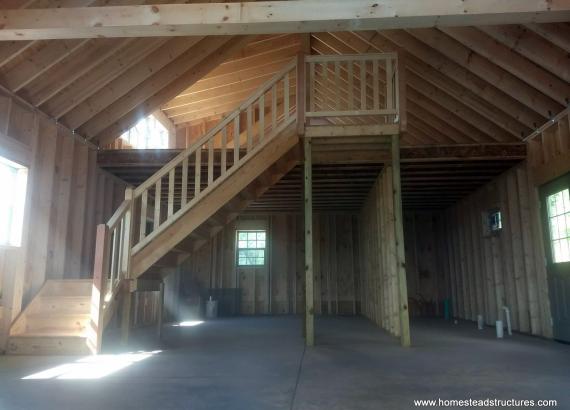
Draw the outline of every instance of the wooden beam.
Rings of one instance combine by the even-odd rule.
[[[314,346],[314,299],[313,288],[314,284],[313,263],[313,220],[312,215],[313,209],[312,186],[312,154],[311,139],[306,137],[303,141],[304,153],[304,219],[305,241],[305,300],[306,304],[305,311],[305,338],[306,346]]]
[[[327,8],[318,0],[298,1],[272,1],[256,2],[152,5],[2,10],[0,17],[0,40],[21,40],[106,37],[133,37],[250,34],[360,30],[388,28],[529,23],[570,21],[570,6],[566,0],[537,1],[533,0],[506,0],[499,2],[492,0],[436,0],[428,2],[421,0],[385,0],[381,3],[365,0],[327,0]]]
[[[408,348],[411,344],[410,336],[408,302],[404,242],[402,205],[401,190],[400,167],[400,153],[399,136],[397,135],[392,137],[392,167],[393,189],[395,238],[396,244],[397,272],[399,308],[400,333],[401,345]]]

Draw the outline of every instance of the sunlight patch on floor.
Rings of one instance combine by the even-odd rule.
[[[89,356],[80,359],[74,362],[65,364],[21,378],[24,380],[35,380],[58,379],[66,380],[85,379],[100,379],[141,361],[153,356],[161,352],[160,350],[147,352],[143,351],[118,354],[112,354]]]

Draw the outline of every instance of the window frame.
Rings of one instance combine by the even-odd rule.
[[[134,125],[130,128],[122,133],[118,138],[127,143],[133,149],[166,149],[170,148],[170,132],[154,114],[151,114],[146,117],[141,119]],[[138,127],[144,126],[143,122],[146,122],[147,128],[149,121],[153,121],[155,127],[161,128],[160,132],[165,132],[165,143],[160,146],[150,146],[149,141],[155,135],[151,132],[144,135]],[[138,144],[140,139],[144,139],[144,146],[134,146],[132,139],[136,136]],[[131,134],[137,131],[137,135]]]
[[[259,267],[266,266],[267,256],[267,249],[268,235],[266,229],[236,229],[236,265],[238,268]],[[242,264],[241,262],[240,251],[249,252],[262,252],[262,256],[243,256],[243,259],[250,258],[257,260],[258,259],[263,259],[263,263],[254,263],[252,264],[248,263]],[[245,239],[240,239],[240,234],[255,234],[255,239],[251,239],[248,237]],[[245,247],[240,246],[242,241],[247,243]],[[256,242],[252,248],[248,242]],[[263,241],[263,248],[257,245]],[[259,234],[263,234],[263,238],[258,238]]]
[[[6,226],[6,242],[0,242],[0,248],[21,248],[23,240],[24,228],[25,209],[27,200],[27,193],[29,181],[29,167],[4,156],[0,156],[0,167],[4,166],[12,168],[9,172],[13,173],[13,179],[11,183],[12,187],[0,187],[3,190],[12,192],[12,195],[7,195],[2,198],[7,199],[8,204],[7,209],[11,212],[7,219],[6,223],[0,222],[3,226]]]
[[[570,218],[570,188],[566,187],[561,187],[561,189],[557,189],[552,192],[546,194],[545,198],[546,208],[545,212],[546,220],[547,237],[551,260],[553,264],[570,263],[570,258],[562,260],[557,260],[557,254],[555,246],[555,243],[564,241],[569,244],[570,240],[570,228],[565,224]],[[562,194],[563,201],[561,213],[551,214],[550,198],[559,194]],[[552,223],[553,220],[559,220],[559,218],[564,219],[564,223],[566,230],[565,236],[560,234],[561,225],[557,225],[557,237],[555,234]],[[566,193],[567,198],[564,198],[564,193]]]

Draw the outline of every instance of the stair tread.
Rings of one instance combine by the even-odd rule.
[[[76,331],[54,330],[46,331],[34,330],[36,331],[31,331],[19,334],[9,336],[10,339],[23,337],[26,338],[36,337],[59,338],[79,338],[83,339],[87,337],[84,331]]]

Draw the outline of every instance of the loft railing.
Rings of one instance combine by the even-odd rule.
[[[311,118],[324,118],[330,121],[346,120],[350,117],[375,117],[375,121],[387,124],[393,124],[398,122],[399,105],[398,68],[397,53],[383,53],[381,54],[342,55],[315,55],[307,56],[305,60],[308,65],[308,90],[309,100],[306,115],[308,123]]]

